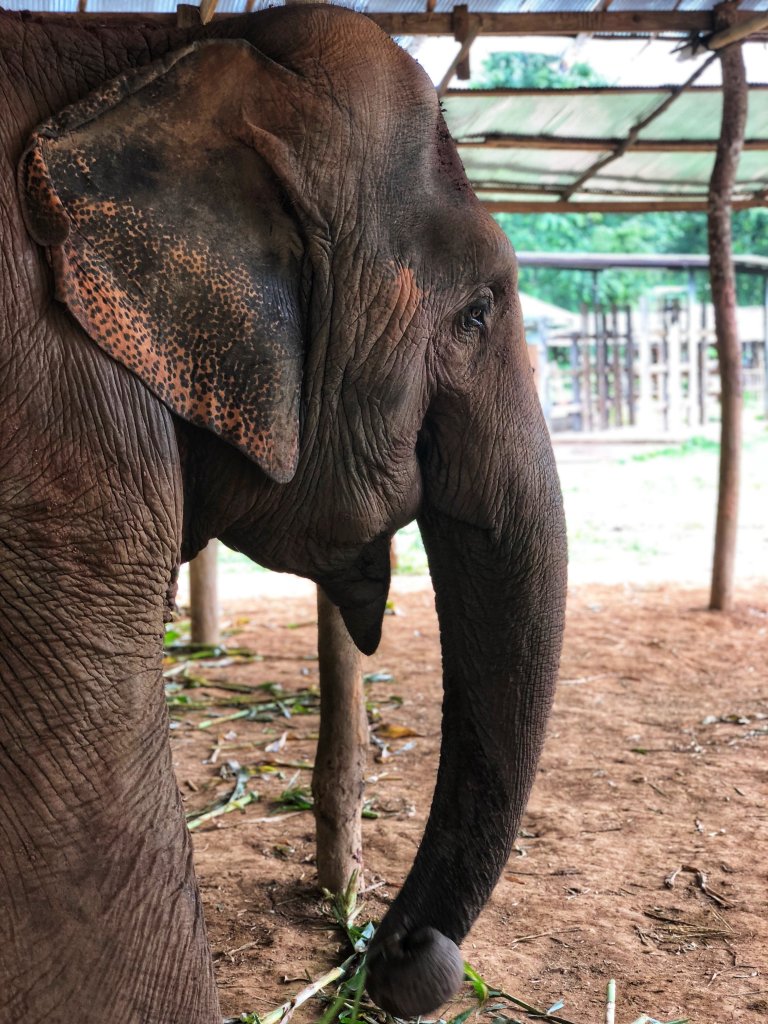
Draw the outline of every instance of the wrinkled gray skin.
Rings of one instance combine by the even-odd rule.
[[[14,180],[17,163],[33,127],[124,69],[148,64],[192,37],[163,27],[72,28],[34,17],[0,16],[0,469],[0,1024],[43,1020],[71,1024],[214,1024],[220,1016],[188,837],[171,765],[161,675],[161,636],[180,561],[215,536],[266,565],[307,575],[326,586],[363,649],[375,647],[388,583],[387,542],[395,529],[418,516],[437,593],[444,667],[443,747],[432,811],[412,870],[380,929],[370,956],[370,992],[381,1005],[402,1016],[431,1011],[454,991],[460,975],[459,943],[485,903],[508,857],[534,775],[555,680],[563,621],[565,566],[564,527],[557,479],[527,360],[511,247],[469,190],[428,81],[412,60],[362,17],[330,8],[292,8],[216,23],[215,34],[247,39],[278,63],[314,69],[319,103],[306,123],[304,196],[284,207],[302,243],[301,318],[305,348],[300,458],[291,481],[279,484],[228,443],[173,416],[140,380],[96,346],[54,296],[46,255],[26,231]]]

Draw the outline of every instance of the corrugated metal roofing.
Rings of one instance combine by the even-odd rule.
[[[691,87],[637,134],[639,146],[617,153],[636,124],[649,116],[672,94],[672,89],[610,89],[461,91],[449,92],[443,101],[448,126],[460,145],[460,153],[471,182],[487,203],[531,203],[533,195],[544,205],[563,199],[575,204],[612,198],[630,202],[706,201],[721,118],[722,100],[720,89]],[[750,87],[746,138],[749,143],[740,160],[734,203],[768,202],[768,86]],[[596,170],[570,195],[572,188],[593,166]],[[596,166],[613,153],[618,154],[604,168]],[[684,149],[686,143],[696,143],[695,148]]]
[[[513,13],[592,12],[604,9],[606,0],[466,0],[470,13]],[[613,0],[610,7],[611,12],[630,11],[659,11],[688,10],[705,11],[714,9],[719,0]],[[168,13],[176,9],[176,0],[89,0],[87,6],[88,12],[99,13],[119,12],[154,13]],[[334,0],[339,4],[362,12],[379,13],[424,13],[426,0]],[[77,0],[2,0],[4,9],[61,12],[77,11]],[[221,0],[216,9],[223,13],[243,12],[246,7],[246,0]],[[768,0],[741,0],[740,10],[768,11]],[[455,8],[454,0],[436,0],[434,13],[449,13]],[[269,0],[257,0],[254,10],[279,5]]]

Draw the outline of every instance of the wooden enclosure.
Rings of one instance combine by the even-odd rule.
[[[542,405],[552,430],[592,431],[634,427],[654,432],[674,432],[720,420],[720,384],[713,307],[691,302],[686,297],[669,293],[646,301],[636,310],[616,305],[582,306],[579,330],[548,331],[545,324],[538,327],[537,374]],[[742,343],[742,385],[745,392],[765,397],[768,384],[765,338],[744,332]]]

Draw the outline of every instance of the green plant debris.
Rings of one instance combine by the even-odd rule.
[[[191,831],[203,824],[220,816],[235,810],[243,811],[249,804],[259,800],[259,794],[246,788],[250,777],[250,773],[247,768],[237,767],[234,788],[229,795],[217,800],[202,811],[190,811],[186,816],[187,827]]]
[[[199,661],[206,660],[217,661],[223,659],[231,659],[243,662],[262,661],[262,656],[247,648],[229,647],[223,644],[210,645],[182,642],[175,638],[173,642],[169,642],[167,631],[164,640],[164,657],[172,660]]]
[[[356,923],[362,909],[357,902],[357,874],[355,870],[342,893],[335,894],[325,891],[325,912],[344,932],[354,951],[341,965],[305,987],[291,999],[262,1017],[252,1013],[243,1013],[238,1017],[226,1019],[222,1024],[287,1024],[296,1009],[315,996],[325,1001],[325,1007],[314,1019],[314,1024],[393,1024],[393,1018],[370,1002],[365,994],[366,954],[375,930],[374,922]],[[489,984],[470,964],[465,963],[465,978],[474,1004],[448,1019],[442,1018],[434,1024],[465,1024],[472,1017],[488,1019],[491,1024],[524,1024],[518,1010],[525,1012],[525,1023],[535,1020],[558,1024],[576,1024],[555,1014],[565,1003],[559,999],[546,1011]],[[666,1023],[644,1014],[632,1024],[664,1024]],[[334,993],[328,994],[322,991],[334,982],[338,983]],[[679,1018],[666,1024],[690,1024],[688,1018]]]
[[[166,691],[166,705],[170,708],[174,708],[178,710],[192,711],[204,709],[210,707],[210,701],[205,701],[195,700],[187,695],[182,693],[175,693]]]
[[[223,701],[211,701],[220,706],[235,706],[245,703],[249,704],[247,708],[227,715],[223,715],[204,720],[198,724],[198,729],[207,729],[213,726],[241,719],[252,721],[271,721],[278,717],[289,719],[298,715],[319,713],[319,692],[314,688],[308,688],[293,694],[286,694],[284,700],[273,695],[284,692],[278,683],[261,684],[272,687],[273,697],[269,699],[243,698],[233,698]]]
[[[281,793],[277,800],[273,802],[273,809],[272,813],[283,813],[287,811],[297,811],[312,810],[314,806],[314,802],[310,791],[307,786],[290,786]]]

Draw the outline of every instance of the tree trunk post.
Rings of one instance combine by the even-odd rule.
[[[312,785],[316,825],[318,879],[321,886],[335,893],[345,891],[353,871],[362,869],[362,840],[361,819],[368,738],[368,729],[361,670],[361,657],[348,632],[339,611],[318,586],[317,591],[319,668],[320,674],[320,727]]]
[[[722,68],[723,88],[722,126],[710,186],[708,204],[708,236],[712,300],[714,309],[721,388],[721,418],[719,486],[710,604],[712,610],[729,610],[733,603],[736,540],[737,536],[742,422],[741,348],[738,334],[735,275],[732,258],[731,213],[731,198],[744,137],[747,108],[747,86],[743,55],[739,44],[724,48],[719,54]],[[730,6],[723,5],[717,10],[725,28],[730,22]]]
[[[214,646],[219,643],[220,637],[217,573],[218,540],[212,539],[189,564],[191,627],[191,639],[193,643]]]
[[[318,879],[320,886],[336,893],[345,890],[354,870],[362,869],[362,843],[361,820],[368,735],[360,655],[350,637],[338,610],[318,586],[317,590],[320,693],[320,727],[312,786],[315,808]],[[285,0],[287,6],[327,0]]]

